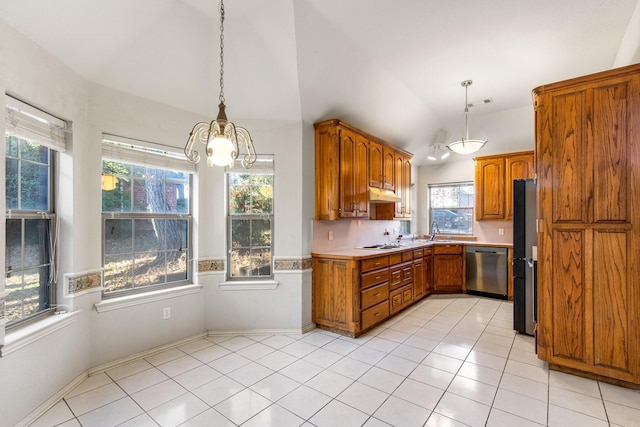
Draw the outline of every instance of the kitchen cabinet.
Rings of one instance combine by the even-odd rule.
[[[428,247],[423,249],[424,255],[423,261],[424,265],[424,296],[428,295],[432,292],[433,284],[433,260],[432,247]]]
[[[312,263],[313,278],[312,305],[312,316],[315,323],[320,324],[330,330],[336,330],[354,333],[359,329],[359,317],[351,309],[358,299],[356,294],[359,290],[358,284],[353,282],[354,272],[359,270],[359,262],[351,260],[335,259],[313,258]]]
[[[369,173],[369,185],[373,187],[380,188],[392,191],[395,191],[395,179],[394,168],[395,150],[392,148],[377,142],[370,142],[369,151],[370,166]]]
[[[339,129],[340,145],[340,177],[339,181],[340,185],[340,195],[339,216],[342,218],[365,218],[369,217],[368,188],[368,171],[367,167],[368,145],[368,140],[352,131],[344,129]]]
[[[464,285],[464,256],[463,245],[451,244],[438,244],[433,246],[433,293],[459,293],[463,291]]]
[[[640,383],[640,276],[640,173],[640,96],[640,64],[630,66],[534,88],[538,213],[538,322],[536,334],[538,356],[549,363],[551,368],[636,386]]]
[[[425,288],[425,271],[423,255],[423,249],[413,251],[413,258],[414,256],[413,265],[413,299],[416,301],[422,298],[426,295]]]
[[[394,202],[380,203],[380,209],[374,210],[369,203],[369,186],[394,191],[403,199],[403,205],[399,208],[410,214],[410,191],[396,188],[395,161],[396,156],[401,156],[408,164],[409,169],[403,171],[399,181],[410,183],[410,166],[411,154],[365,132],[336,119],[314,123],[315,131],[315,218],[319,220],[334,220],[345,218],[393,219],[396,207]]]
[[[400,153],[396,153],[394,158],[395,170],[394,172],[395,176],[396,195],[401,198],[401,201],[396,203],[395,218],[411,218],[411,158],[403,155]]]
[[[532,178],[534,174],[534,151],[529,151],[489,156],[477,157],[475,168],[476,220],[510,220],[513,215],[513,192],[512,183],[514,179]]]

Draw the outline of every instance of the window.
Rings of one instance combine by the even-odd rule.
[[[164,287],[185,284],[190,280],[191,240],[191,174],[194,169],[182,155],[162,149],[149,143],[144,146],[131,144],[132,140],[105,135],[103,142],[102,182],[103,242],[104,296],[117,296]],[[139,144],[143,141],[132,141]]]
[[[5,132],[5,185],[6,221],[5,246],[6,252],[5,265],[6,317],[9,329],[51,312],[55,296],[56,274],[55,266],[56,234],[56,220],[53,194],[56,151],[65,151],[65,129],[69,126],[65,122],[7,95],[6,100],[7,126]]]
[[[228,279],[245,278],[273,278],[272,270],[273,226],[274,221],[273,210],[273,158],[260,155],[252,170],[227,169],[228,205],[228,222],[227,226],[229,251],[228,260]]]
[[[460,234],[469,235],[473,234],[474,202],[474,188],[472,182],[465,182],[461,183],[429,185],[430,221],[431,221],[428,228],[431,232],[434,222],[442,234]]]

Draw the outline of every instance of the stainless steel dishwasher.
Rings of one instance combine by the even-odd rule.
[[[496,298],[507,299],[508,269],[508,248],[504,247],[474,246],[466,246],[466,285],[467,293],[487,296]]]

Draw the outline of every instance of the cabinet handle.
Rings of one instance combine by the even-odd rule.
[[[382,264],[380,262],[376,262],[375,264],[376,266]]]
[[[377,293],[373,295],[376,297],[380,295],[380,294],[381,293]]]
[[[381,315],[379,314],[381,313],[377,312],[374,314],[374,317],[377,317]]]
[[[376,280],[381,278],[381,276],[376,276],[375,278]]]

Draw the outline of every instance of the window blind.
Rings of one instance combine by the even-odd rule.
[[[192,173],[196,173],[196,166],[187,160],[185,155],[180,152],[178,148],[153,143],[114,135],[103,134],[102,155],[103,159],[145,166],[157,167],[181,172]]]
[[[6,133],[10,135],[26,139],[55,150],[62,152],[66,152],[66,136],[68,125],[65,121],[60,119],[10,96],[6,94]]]

